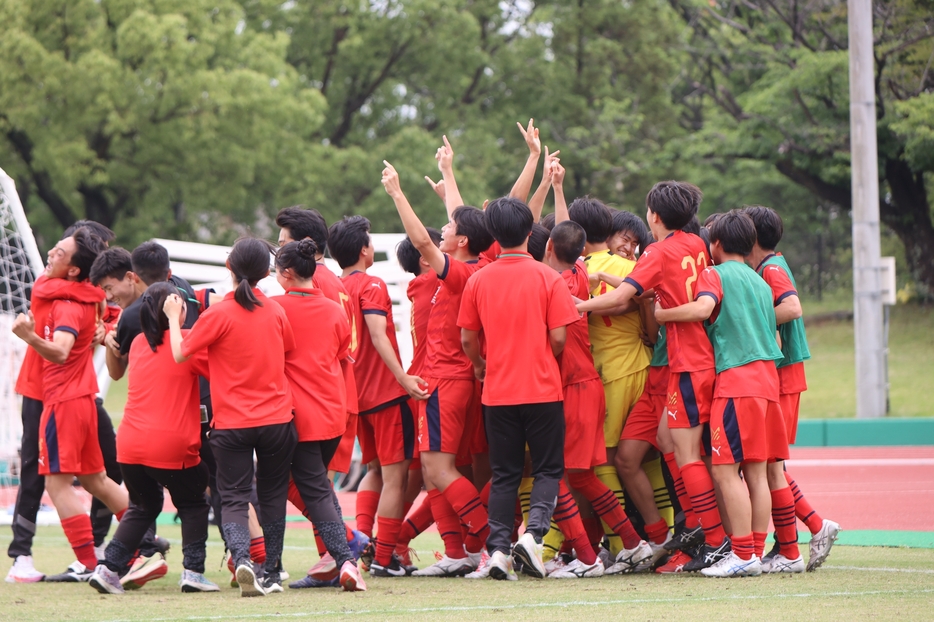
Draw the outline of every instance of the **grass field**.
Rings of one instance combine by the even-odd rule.
[[[268,619],[473,620],[619,619],[652,620],[761,620],[774,618],[778,607],[815,622],[853,619],[906,620],[932,619],[934,599],[934,550],[836,546],[826,565],[814,574],[719,580],[693,576],[636,575],[577,581],[520,579],[517,583],[455,579],[368,579],[368,592],[349,594],[336,589],[292,590],[258,599],[241,599],[238,591],[225,586],[216,594],[181,594],[176,586],[181,568],[180,529],[160,526],[160,533],[174,544],[168,556],[170,575],[126,596],[102,596],[85,584],[0,585],[0,619],[9,620],[256,620]],[[73,558],[59,527],[40,527],[34,551],[37,566],[49,572],[62,570]],[[301,576],[316,558],[311,529],[289,528],[286,539],[285,567],[294,577]],[[209,539],[207,576],[220,585],[229,578],[227,571],[218,569],[223,549],[214,530]],[[432,551],[440,547],[438,534],[425,534],[413,542],[424,566],[433,561]],[[0,543],[10,538],[3,532]]]

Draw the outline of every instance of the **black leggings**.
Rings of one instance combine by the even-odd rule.
[[[202,461],[197,466],[175,470],[160,469],[136,464],[120,464],[121,469],[131,502],[106,550],[105,564],[112,570],[122,574],[147,531],[163,509],[164,497],[163,486],[168,490],[181,520],[183,551],[183,565],[185,569],[200,573],[204,573],[209,507],[205,499],[205,491],[208,481],[208,469]]]

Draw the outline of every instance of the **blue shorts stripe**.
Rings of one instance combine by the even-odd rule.
[[[429,447],[430,451],[441,451],[441,432],[440,409],[438,388],[435,389],[428,398],[426,406],[426,416],[428,428],[429,440]]]
[[[723,414],[723,421],[724,429],[732,454],[735,463],[741,463],[744,459],[743,449],[740,431],[733,398],[729,398]]]
[[[412,459],[414,455],[415,441],[416,436],[415,431],[415,427],[413,415],[408,402],[404,402],[399,405],[399,410],[402,424],[404,455],[405,459]]]
[[[683,403],[687,412],[688,420],[692,428],[700,425],[700,421],[699,410],[693,385],[691,381],[691,376],[689,372],[681,372],[679,379],[679,389],[681,393]]]
[[[712,450],[711,439],[710,426],[708,423],[704,423],[702,431],[702,446],[705,452],[705,456],[712,456]]]
[[[52,473],[60,473],[60,464],[59,447],[57,435],[57,427],[54,408],[50,413],[44,432],[47,453],[49,461],[49,471]]]

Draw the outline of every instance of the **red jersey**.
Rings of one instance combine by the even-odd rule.
[[[138,464],[161,469],[180,469],[193,467],[200,462],[201,431],[198,376],[208,376],[208,350],[202,350],[183,363],[177,365],[172,354],[169,331],[165,331],[161,345],[153,352],[144,334],[140,333],[133,339],[129,351],[128,384],[127,401],[117,437],[117,461],[126,464]],[[183,336],[190,332],[182,329]]]
[[[48,341],[53,341],[55,332],[65,331],[74,335],[75,341],[64,364],[54,363],[43,359],[42,400],[46,406],[68,400],[95,394],[99,391],[93,363],[93,350],[91,346],[100,316],[100,301],[89,303],[72,300],[56,300],[44,319],[43,328],[43,336]]]
[[[445,254],[445,269],[439,276],[441,283],[433,298],[428,322],[428,352],[424,372],[426,376],[436,379],[463,379],[470,380],[474,378],[473,365],[464,352],[457,320],[464,290],[468,280],[481,267],[477,261],[463,262],[455,260]]]
[[[465,288],[457,324],[462,328],[486,333],[487,369],[482,391],[482,403],[489,406],[512,405],[563,401],[561,373],[550,346],[549,330],[572,324],[580,318],[563,279],[553,269],[533,260],[528,253],[508,253],[499,255],[496,261],[471,276]]]
[[[44,338],[45,322],[55,300],[68,299],[89,303],[100,303],[102,290],[86,281],[79,283],[59,278],[50,279],[43,274],[36,279],[32,287],[30,307],[36,322],[35,330],[37,335]],[[33,348],[27,348],[25,355],[15,386],[16,393],[38,401],[43,400],[43,369],[45,360]]]
[[[107,303],[100,320],[104,323],[106,332],[110,332],[115,330],[118,321],[123,310],[116,304]]]
[[[799,295],[789,276],[781,266],[773,264],[765,267],[760,274],[766,283],[771,287],[774,306],[778,306],[786,297]],[[806,391],[807,385],[803,361],[778,368],[781,394],[794,394]]]
[[[351,339],[350,348],[350,358],[341,358],[341,367],[344,379],[346,408],[349,413],[355,414],[359,413],[357,391],[354,370],[354,361],[356,357],[359,344],[359,329],[357,323],[356,302],[352,300],[342,282],[324,263],[318,263],[312,281],[315,286],[320,289],[325,297],[339,304],[345,312],[350,330]]]
[[[500,243],[494,240],[491,246],[486,250],[480,253],[479,260],[480,268],[490,263],[495,262],[502,250]]]
[[[407,400],[409,395],[399,384],[376,350],[363,316],[370,314],[383,315],[386,319],[386,333],[392,346],[396,359],[400,361],[392,313],[392,306],[385,282],[378,278],[359,271],[355,271],[341,279],[352,301],[356,303],[356,323],[359,328],[359,340],[357,353],[355,357],[355,377],[357,384],[358,406],[361,415],[382,410],[392,405]]]
[[[600,378],[595,368],[589,337],[589,323],[586,314],[567,326],[567,337],[565,347],[559,359],[563,386]],[[579,299],[584,300],[588,299],[590,287],[586,265],[582,260],[578,259],[574,267],[560,273],[571,295]]]
[[[677,307],[693,301],[696,291],[695,285],[699,275],[710,263],[706,247],[702,239],[698,236],[680,231],[675,231],[666,238],[646,248],[632,272],[623,280],[635,287],[639,294],[648,289],[655,289],[658,300],[665,309]],[[712,346],[707,336],[703,322],[677,322],[666,325],[670,370],[675,373],[706,370],[715,366]]]
[[[348,421],[344,381],[339,361],[349,355],[350,331],[343,309],[335,302],[324,296],[320,289],[302,289],[296,288],[272,299],[281,305],[295,330],[295,348],[286,353],[286,373],[292,393],[296,428],[299,442],[327,440],[343,435]]]
[[[293,331],[281,306],[254,287],[254,294],[262,304],[249,312],[234,301],[234,292],[227,293],[221,302],[211,305],[200,317],[182,343],[182,354],[187,357],[207,347],[214,417],[212,426],[219,429],[249,428],[285,423],[292,420],[292,399],[285,373],[285,353],[295,348]]]
[[[427,351],[427,342],[429,315],[432,307],[432,301],[440,285],[435,271],[429,271],[415,277],[409,283],[407,289],[407,297],[411,302],[410,325],[411,336],[413,347],[413,358],[407,373],[411,375],[419,375],[423,373]]]

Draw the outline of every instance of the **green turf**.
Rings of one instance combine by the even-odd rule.
[[[751,579],[714,580],[695,576],[621,576],[579,581],[521,580],[515,583],[453,579],[369,579],[367,593],[346,594],[335,589],[287,591],[264,598],[240,599],[237,591],[225,586],[219,594],[181,594],[176,587],[181,563],[179,527],[165,526],[159,533],[174,543],[168,557],[171,569],[168,576],[122,597],[102,596],[83,584],[0,585],[0,620],[145,620],[382,619],[417,620],[530,620],[567,619],[704,620],[708,619],[759,620],[774,618],[777,611],[795,612],[813,621],[862,619],[899,620],[930,619],[934,590],[934,550],[836,547],[826,565],[815,573],[793,576],[770,576]],[[73,558],[59,527],[41,527],[33,551],[38,567],[48,571],[63,569]],[[286,540],[285,569],[299,577],[316,558],[310,529],[289,528]],[[209,578],[223,584],[229,575],[218,567],[223,550],[213,529],[209,541]],[[413,542],[424,566],[433,561],[432,550],[441,546],[437,534],[425,534]],[[3,532],[0,543],[10,540]]]

